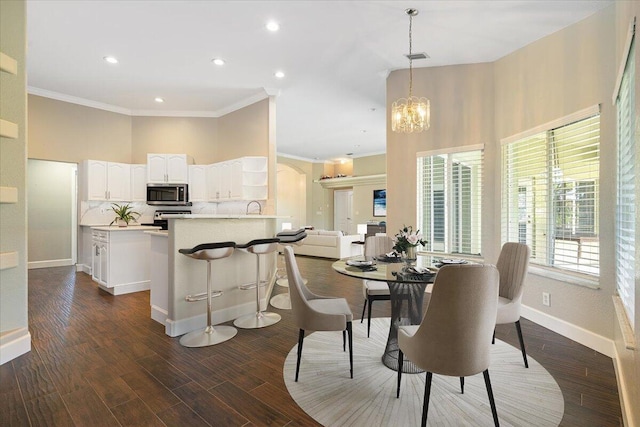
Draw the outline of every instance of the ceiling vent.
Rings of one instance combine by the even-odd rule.
[[[418,53],[406,54],[405,55],[408,59],[413,60],[425,59],[430,58],[426,53],[422,52]]]

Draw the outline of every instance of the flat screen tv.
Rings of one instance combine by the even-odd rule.
[[[378,190],[373,190],[373,217],[383,217],[387,215],[386,202],[386,189],[382,189]]]

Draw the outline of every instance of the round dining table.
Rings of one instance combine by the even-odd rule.
[[[366,261],[372,261],[372,266],[363,265],[359,266],[349,265],[358,263],[366,260],[361,256],[342,259],[331,264],[334,270],[344,275],[356,278],[386,282],[389,286],[391,306],[391,317],[389,333],[382,361],[384,365],[393,370],[398,371],[398,330],[400,325],[417,325],[421,323],[423,317],[422,312],[425,290],[428,284],[433,282],[437,269],[433,267],[433,257],[428,255],[418,255],[416,261],[411,265],[419,269],[429,269],[425,274],[418,274],[403,262],[384,262],[385,257],[367,258]],[[403,373],[419,373],[423,371],[405,357],[403,365]]]

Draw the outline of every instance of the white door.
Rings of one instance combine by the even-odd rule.
[[[166,164],[167,182],[172,183],[188,183],[188,173],[187,156],[184,154],[166,154]]]
[[[353,215],[352,211],[353,201],[353,190],[349,189],[350,190],[336,190],[334,193],[334,230],[342,231],[346,234],[355,234],[355,230],[353,230]]]

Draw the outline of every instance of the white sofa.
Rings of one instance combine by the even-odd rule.
[[[345,235],[340,231],[312,230],[306,230],[307,237],[302,242],[301,246],[293,245],[294,254],[338,259],[358,255],[362,253],[362,245],[352,244],[352,242],[360,241],[360,235]]]

